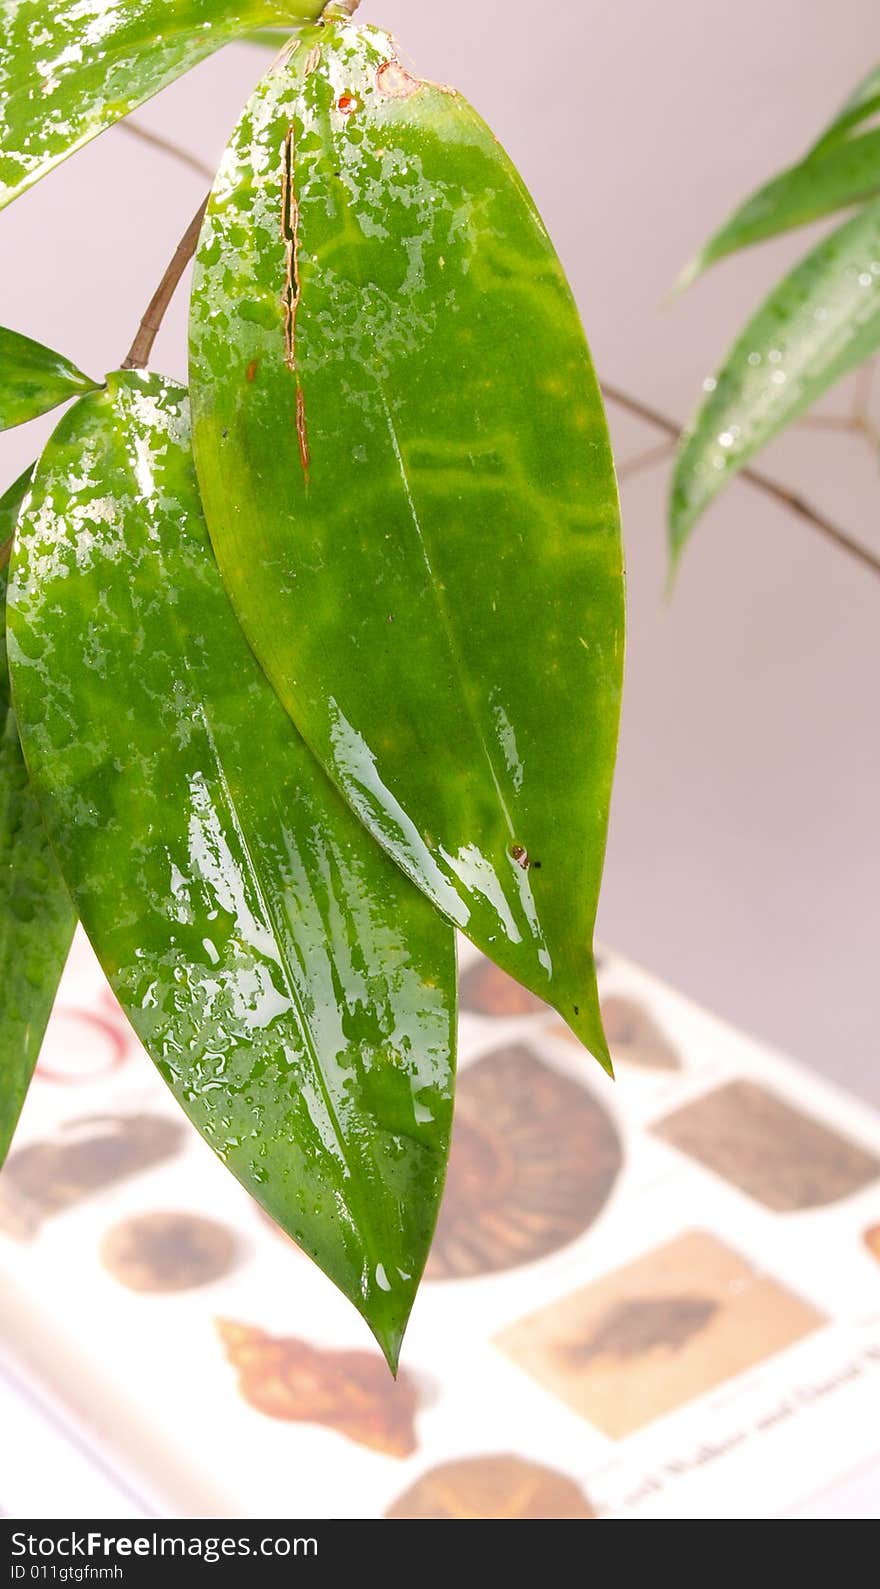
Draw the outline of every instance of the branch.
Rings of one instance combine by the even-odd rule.
[[[195,253],[208,201],[206,196],[182,238],[143,317],[129,352],[122,365],[122,369],[142,369],[147,366],[155,340],[171,301],[187,266]]]
[[[209,165],[182,147],[127,117],[117,123],[119,130],[148,146],[173,158],[209,182],[213,182],[215,173]]]
[[[780,504],[874,574],[880,578],[880,558],[842,530],[800,495],[787,489],[760,472],[750,468],[744,468],[738,472],[740,478]],[[683,431],[677,423],[664,413],[608,383],[602,382],[602,393],[609,402],[660,430],[677,443],[682,439]]]

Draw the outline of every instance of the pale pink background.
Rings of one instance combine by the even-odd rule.
[[[628,483],[624,498],[630,579],[631,635],[624,738],[601,926],[603,936],[714,1009],[880,1102],[875,1012],[878,953],[880,758],[880,585],[745,486],[735,486],[698,533],[670,607],[663,604],[665,469]],[[456,83],[476,102],[524,171],[569,270],[601,373],[682,418],[724,347],[779,270],[806,248],[804,233],[728,263],[671,307],[661,302],[685,259],[736,201],[780,164],[795,158],[880,52],[875,0],[544,0],[365,0],[362,17],[391,27],[423,74]],[[157,278],[203,191],[203,180],[114,130],[1,216],[2,322],[58,347],[97,373],[120,361]],[[879,463],[849,441],[801,430],[777,445],[767,463],[871,543],[880,546]],[[269,56],[243,45],[228,50],[139,112],[139,119],[216,163],[243,99]],[[184,375],[185,298],[182,294],[157,345],[155,367]],[[24,430],[0,438],[0,482],[32,458],[38,439]],[[642,445],[643,432],[613,416],[621,458]]]

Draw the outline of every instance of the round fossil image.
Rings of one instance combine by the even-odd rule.
[[[605,1206],[622,1166],[622,1147],[613,1119],[596,1097],[518,1045],[496,1050],[463,1071],[458,1080],[455,1122],[447,1186],[426,1275],[431,1281],[471,1278],[511,1269],[547,1256],[586,1232]]]
[[[142,1214],[124,1220],[110,1229],[101,1242],[100,1256],[105,1269],[121,1284],[131,1290],[142,1293],[172,1293],[200,1287],[225,1276],[235,1265],[237,1254],[236,1238],[231,1230],[213,1220],[187,1213],[159,1211]]]
[[[393,1503],[386,1513],[387,1518],[395,1520],[500,1520],[533,1519],[539,1520],[592,1519],[595,1513],[583,1492],[573,1480],[551,1469],[516,1456],[500,1454],[449,1462],[431,1469]]]

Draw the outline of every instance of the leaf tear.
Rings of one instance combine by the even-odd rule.
[[[285,248],[285,277],[282,299],[284,314],[285,360],[287,367],[295,376],[297,385],[296,422],[300,460],[305,482],[309,482],[310,458],[304,393],[298,369],[296,346],[297,317],[302,295],[299,261],[300,235],[300,211],[295,185],[295,126],[291,122],[284,141],[282,175],[282,207],[281,230]]]

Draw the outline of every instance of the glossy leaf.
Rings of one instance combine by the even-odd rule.
[[[781,429],[809,407],[835,382],[880,348],[880,201],[875,201],[816,247],[772,292],[735,343],[698,412],[678,458],[673,481],[670,512],[670,533],[673,558],[677,557],[697,519],[734,474]]]
[[[813,147],[811,153],[817,153],[846,137],[856,128],[880,113],[880,64],[872,69],[860,83]]]
[[[0,208],[9,203],[79,148],[212,53],[253,28],[266,24],[298,26],[319,16],[324,0],[0,0],[0,199]]]
[[[201,512],[190,451],[186,393],[169,382],[133,374],[110,376],[108,391],[81,401],[61,423],[39,467],[16,541],[10,595],[10,655],[28,762],[59,860],[85,927],[129,1019],[187,1113],[230,1169],[361,1310],[393,1364],[429,1246],[443,1181],[450,1126],[455,995],[453,935],[355,821],[296,733],[249,650],[220,581]]]
[[[623,653],[623,590],[618,505],[604,412],[578,316],[557,257],[519,178],[486,127],[460,96],[409,76],[389,36],[372,28],[336,25],[305,32],[290,62],[267,77],[243,115],[217,179],[197,260],[191,331],[194,438],[203,499],[221,570],[253,647],[294,720],[366,825],[445,915],[516,977],[556,1006],[593,1052],[607,1064],[591,950],[617,734]]]
[[[0,878],[3,894],[0,923],[0,1166],[6,1157],[29,1085],[75,929],[75,914],[58,871],[34,796],[31,791],[10,696],[5,629],[7,568],[0,569],[0,714],[3,718],[0,739]],[[0,500],[0,544],[6,544],[14,532],[19,512],[31,481],[32,469],[28,469]]]
[[[752,245],[855,204],[880,192],[880,127],[858,136],[824,143],[801,162],[780,174],[747,199],[713,237],[683,274],[679,286],[686,287],[718,260]]]
[[[0,327],[0,430],[8,429],[37,417],[75,396],[97,388],[97,384],[62,356],[19,333]]]

